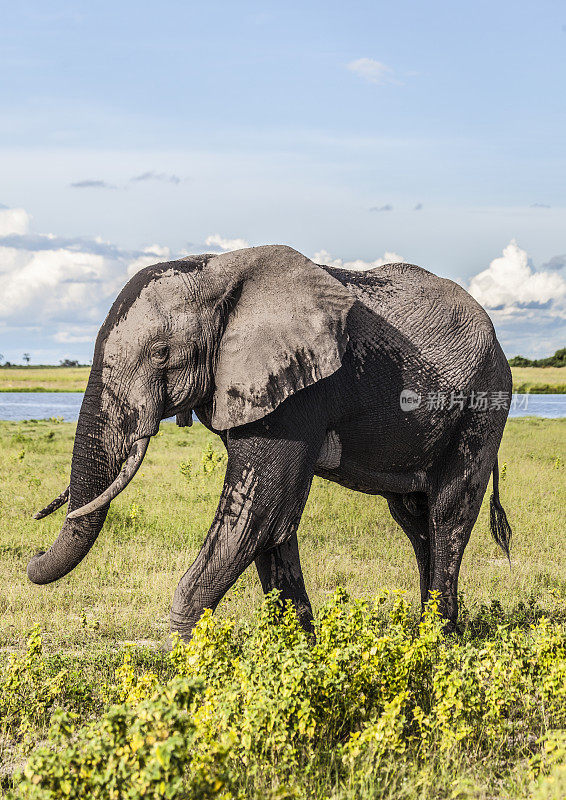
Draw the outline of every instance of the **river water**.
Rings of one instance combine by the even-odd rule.
[[[0,393],[0,420],[46,419],[52,417],[63,418],[64,421],[77,421],[83,393],[20,393],[16,392]],[[531,395],[514,395],[510,413],[510,417],[535,416],[553,418],[566,417],[566,394]]]

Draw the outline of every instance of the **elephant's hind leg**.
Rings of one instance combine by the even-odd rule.
[[[411,542],[415,553],[419,571],[421,600],[423,607],[428,598],[431,574],[431,563],[429,525],[429,511],[427,494],[420,492],[401,495],[388,495],[387,499],[390,512],[393,518],[401,527]]]
[[[430,590],[439,593],[439,611],[446,621],[444,629],[446,633],[457,632],[458,605],[457,596],[459,571],[465,548],[468,542],[479,509],[479,505],[472,510],[469,505],[467,487],[463,487],[460,493],[449,490],[442,490],[431,506],[431,573]]]
[[[447,621],[445,632],[457,631],[458,604],[457,597],[459,571],[465,549],[476,521],[497,454],[500,436],[487,436],[480,442],[468,433],[463,433],[444,462],[442,473],[438,476],[435,489],[430,493],[431,577],[430,589],[439,592],[441,613]]]
[[[300,562],[297,534],[295,532],[287,541],[262,553],[256,557],[255,562],[264,593],[278,589],[283,602],[290,600],[295,608],[301,626],[308,632],[313,632],[313,615],[311,605],[307,594]]]

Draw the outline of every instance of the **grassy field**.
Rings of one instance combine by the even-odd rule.
[[[214,514],[222,482],[222,464],[209,474],[203,469],[211,445],[221,454],[223,444],[199,425],[181,430],[167,422],[152,442],[142,468],[129,488],[113,503],[104,528],[88,557],[65,579],[42,588],[28,583],[24,569],[31,554],[54,541],[64,515],[63,509],[40,523],[30,517],[67,485],[74,428],[70,423],[32,422],[0,422],[0,586],[0,664],[24,647],[27,634],[37,623],[41,631],[48,661],[40,670],[42,683],[64,665],[87,686],[90,700],[77,711],[85,720],[108,706],[103,684],[111,682],[127,641],[138,644],[137,668],[166,669],[156,648],[167,634],[169,605],[176,584],[196,554]],[[509,624],[515,619],[532,621],[544,612],[556,626],[566,619],[566,553],[564,542],[566,420],[521,419],[509,421],[500,453],[501,497],[514,530],[511,569],[489,535],[486,501],[463,559],[460,587],[464,600],[463,622],[472,631],[474,618]],[[354,597],[371,599],[384,589],[405,590],[410,618],[418,620],[416,560],[409,542],[390,517],[384,499],[367,496],[315,479],[299,532],[304,575],[316,614],[340,586]],[[435,761],[407,777],[409,789],[397,786],[391,797],[523,797],[529,778],[529,763],[524,744],[494,766],[481,753],[467,754],[459,768],[467,776],[460,793],[453,794],[452,775]],[[248,569],[224,599],[217,613],[220,620],[233,617],[244,625],[261,606],[262,597],[255,569]],[[8,792],[11,772],[45,735],[45,723],[36,721],[24,736],[0,736],[0,785]],[[310,794],[285,794],[279,784],[268,791],[264,780],[256,796],[290,797],[325,796],[324,781],[334,786],[332,797],[389,796],[382,789],[338,788],[337,775],[316,778],[317,791]],[[384,615],[391,608],[391,599],[383,607]]]
[[[0,371],[0,392],[81,392],[85,390],[90,368],[82,367],[2,367]]]
[[[160,639],[166,630],[169,604],[177,582],[194,557],[211,522],[222,485],[222,468],[205,476],[201,466],[202,452],[209,441],[219,453],[223,444],[198,424],[185,430],[164,422],[133,484],[112,505],[105,527],[89,556],[66,578],[47,587],[35,587],[26,580],[25,567],[30,554],[55,540],[63,517],[63,509],[39,523],[30,516],[67,486],[74,426],[70,424],[1,422],[0,470],[4,478],[0,487],[0,571],[2,627],[1,645],[22,645],[23,632],[39,621],[49,642],[56,647],[85,642],[84,613],[96,628],[96,641]],[[515,531],[511,571],[489,535],[486,502],[467,550],[461,574],[461,588],[472,604],[497,599],[506,607],[537,592],[550,601],[543,589],[552,585],[566,592],[566,550],[561,546],[564,522],[559,512],[566,507],[565,466],[566,420],[509,420],[499,460],[504,476],[501,495]],[[408,590],[416,601],[417,573],[411,544],[391,518],[384,500],[351,491],[316,478],[299,530],[306,579],[312,601],[318,606],[340,584],[359,597],[372,595],[381,586]],[[261,590],[252,569],[244,575],[222,605],[242,615],[258,604]]]
[[[15,367],[13,368],[0,368],[0,392],[21,391],[77,392],[84,391],[88,377],[89,367],[72,368],[54,367],[39,368],[29,367]],[[513,378],[513,391],[521,393],[529,392],[538,393],[566,393],[566,369],[554,367],[539,368],[533,367],[518,367],[512,368]]]
[[[566,393],[566,369],[562,367],[512,367],[513,381],[513,391],[517,393],[523,393],[527,392],[538,393]]]

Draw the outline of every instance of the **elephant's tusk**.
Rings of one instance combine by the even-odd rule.
[[[33,515],[33,519],[39,520],[49,515],[62,506],[69,500],[69,485],[65,490],[48,505]]]
[[[127,459],[122,470],[118,476],[108,488],[103,493],[93,500],[80,508],[74,510],[67,515],[67,519],[74,519],[85,515],[97,510],[110,503],[128,484],[134,476],[142,462],[148,447],[149,441],[149,437],[143,437],[133,444]]]

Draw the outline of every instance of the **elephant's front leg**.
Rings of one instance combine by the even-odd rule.
[[[288,430],[284,419],[281,424],[271,422],[268,429],[262,421],[238,429],[227,440],[228,463],[224,486],[215,518],[200,552],[192,565],[182,578],[175,592],[171,613],[171,627],[186,640],[190,639],[192,630],[205,608],[215,609],[226,592],[249,565],[258,558],[266,565],[271,557],[266,553],[274,547],[283,548],[296,532],[309,491],[317,456],[324,436],[324,426],[313,425],[306,430]]]

